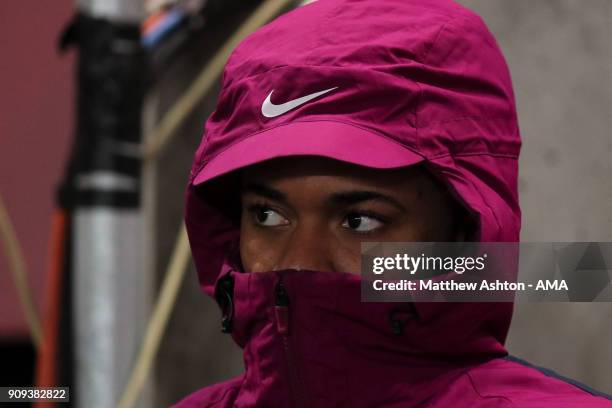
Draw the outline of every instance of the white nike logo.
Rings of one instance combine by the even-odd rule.
[[[308,95],[286,102],[282,104],[276,105],[271,102],[271,96],[274,90],[271,91],[263,103],[261,109],[263,116],[270,118],[279,116],[287,112],[292,109],[301,105],[319,96],[329,92],[339,87],[334,87]]]

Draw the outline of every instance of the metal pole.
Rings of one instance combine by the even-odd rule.
[[[112,22],[119,23],[128,23],[139,24],[144,20],[145,14],[145,0],[77,0],[77,4],[79,11],[91,17],[102,19],[106,19]]]
[[[72,185],[75,191],[73,255],[73,314],[75,351],[74,398],[78,407],[114,407],[125,382],[139,346],[150,306],[153,278],[145,269],[145,225],[141,207],[141,164],[140,153],[142,112],[146,70],[144,52],[140,44],[140,23],[144,17],[144,0],[80,0],[76,3],[80,12],[75,26],[79,48],[78,79],[77,135],[71,163]]]

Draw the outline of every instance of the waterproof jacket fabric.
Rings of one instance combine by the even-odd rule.
[[[251,164],[277,157],[308,154],[329,157],[365,166],[384,168],[423,163],[469,211],[478,227],[473,239],[484,242],[518,242],[521,218],[517,189],[518,158],[521,144],[511,80],[504,58],[488,28],[476,14],[448,0],[320,0],[283,15],[246,38],[233,52],[225,67],[217,108],[207,120],[202,141],[194,159],[186,193],[185,222],[202,290],[220,303],[223,327],[243,350],[245,370],[240,377],[204,388],[177,403],[179,407],[611,407],[611,400],[508,356],[504,344],[514,305],[508,303],[361,303],[359,275],[297,269],[244,274],[239,260],[238,171]]]

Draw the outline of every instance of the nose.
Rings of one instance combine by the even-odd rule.
[[[313,225],[300,225],[291,234],[288,240],[286,240],[283,248],[275,266],[274,270],[288,269],[324,271],[334,271],[334,265],[330,250],[329,239],[325,237],[324,229]]]

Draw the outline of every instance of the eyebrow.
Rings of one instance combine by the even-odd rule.
[[[255,182],[247,182],[243,188],[243,192],[255,193],[255,194],[263,196],[276,201],[287,202],[287,198],[285,194],[280,191],[270,187],[266,185]]]
[[[384,201],[394,206],[403,211],[407,211],[405,206],[395,199],[387,195],[378,192],[367,190],[351,190],[331,194],[326,200],[328,204],[336,206],[343,205],[352,205],[366,201],[377,200]],[[266,185],[255,182],[247,182],[243,188],[243,192],[251,192],[268,198],[274,200],[286,203],[288,201],[286,195],[282,192]]]
[[[378,192],[366,190],[352,190],[354,191],[349,191],[334,193],[326,200],[331,204],[338,205],[351,205],[367,201],[375,200],[384,201],[394,206],[403,211],[407,209],[397,200],[387,195]]]

